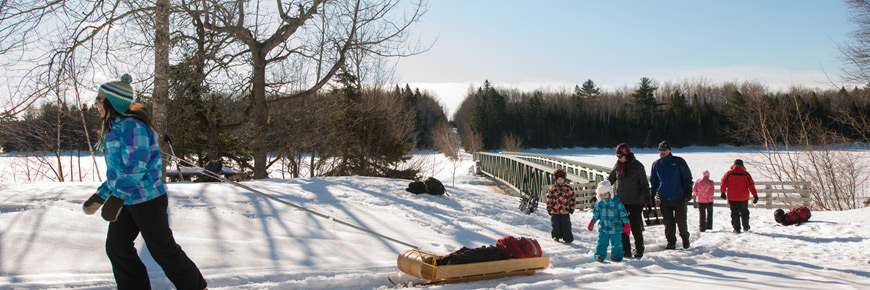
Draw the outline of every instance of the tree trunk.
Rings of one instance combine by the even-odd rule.
[[[265,71],[266,65],[265,56],[257,46],[252,52],[253,65],[252,88],[254,122],[254,179],[262,179],[267,178],[267,170],[268,138],[269,134],[268,125],[268,119],[269,113],[266,106],[265,91]]]
[[[155,15],[155,65],[154,78],[153,101],[152,120],[155,131],[157,135],[160,148],[166,148],[165,140],[161,136],[167,132],[168,124],[168,119],[167,110],[169,83],[168,85],[169,73],[169,47],[170,43],[169,32],[169,0],[157,0]],[[164,165],[169,164],[167,155],[162,157]],[[166,166],[161,170],[165,173]]]

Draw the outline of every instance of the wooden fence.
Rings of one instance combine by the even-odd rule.
[[[755,183],[759,198],[758,204],[752,204],[750,196],[749,208],[763,208],[774,209],[781,208],[787,210],[802,205],[812,208],[810,194],[810,188],[811,184],[809,181],[795,182],[760,181]],[[573,183],[570,184],[574,190],[577,207],[577,209],[585,209],[592,208],[592,201],[598,184],[594,182],[587,182]],[[727,201],[720,198],[720,182],[715,182],[713,207],[729,207]],[[543,204],[546,200],[546,195],[551,184],[547,184],[542,187],[539,193]],[[694,200],[688,204],[693,207],[695,203]]]

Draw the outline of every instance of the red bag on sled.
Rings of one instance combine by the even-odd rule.
[[[518,238],[511,236],[505,236],[497,241],[496,247],[500,248],[509,254],[511,258],[519,258],[542,257],[542,251],[540,246],[536,239],[522,237]]]

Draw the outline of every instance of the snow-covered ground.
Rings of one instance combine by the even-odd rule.
[[[603,264],[591,261],[597,233],[585,230],[592,213],[580,211],[572,216],[576,241],[569,246],[549,240],[549,217],[543,212],[526,215],[517,210],[518,198],[493,193],[491,180],[473,174],[472,163],[467,159],[460,165],[454,186],[450,164],[434,154],[421,154],[418,158],[435,160],[423,173],[443,180],[449,196],[416,195],[403,191],[409,180],[357,177],[274,179],[243,182],[248,186],[281,199],[441,255],[462,248],[494,244],[498,238],[508,235],[538,238],[552,265],[534,275],[428,287],[441,289],[671,289],[708,287],[712,289],[868,289],[870,282],[870,208],[838,212],[813,212],[811,222],[798,226],[777,226],[769,209],[751,209],[752,232],[737,235],[730,232],[729,210],[715,207],[713,231],[698,232],[698,210],[689,208],[691,248],[666,251],[662,226],[648,227],[644,234],[647,247],[645,258]],[[397,256],[409,247],[376,237],[267,199],[239,187],[221,183],[169,183],[170,219],[176,240],[201,269],[211,289],[387,289],[396,287],[387,280],[415,282],[414,278],[400,272],[396,265]],[[23,182],[4,179],[0,186],[0,289],[113,289],[112,270],[103,248],[107,224],[98,215],[88,216],[81,212],[81,203],[93,193],[99,182]],[[701,148],[675,149],[673,154],[685,157],[697,177],[704,170],[710,170],[714,179],[722,175],[735,158],[747,158],[739,149]],[[611,149],[535,150],[529,151],[607,166],[616,160]],[[150,273],[154,290],[173,288],[139,239],[137,245]],[[635,150],[647,169],[655,158],[654,150]],[[0,157],[4,172],[8,167],[13,157]]]

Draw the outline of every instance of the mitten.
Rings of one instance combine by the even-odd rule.
[[[626,235],[630,235],[631,231],[630,225],[629,223],[625,223],[623,229],[623,233]]]
[[[114,196],[110,196],[108,200],[103,204],[101,215],[105,221],[113,222],[116,221],[119,214],[123,206],[124,200]]]
[[[727,199],[726,194],[727,193],[722,192],[724,193],[721,193],[720,197],[723,199]]]
[[[753,198],[753,204],[757,204],[758,200],[758,196],[756,194]]]
[[[589,231],[593,231],[594,227],[594,221],[590,221],[587,227],[587,228]]]
[[[95,193],[89,199],[84,202],[83,206],[83,210],[87,215],[91,215],[95,213],[103,204],[105,200]]]

